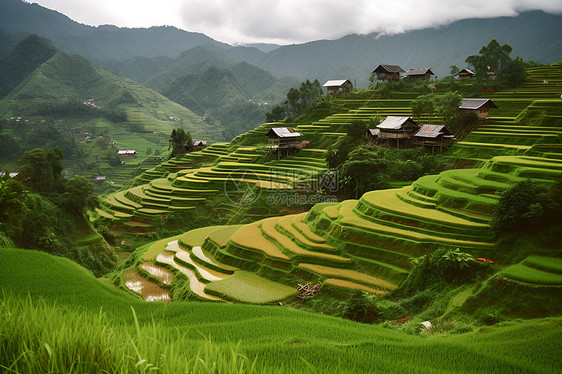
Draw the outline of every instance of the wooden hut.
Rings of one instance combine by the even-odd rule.
[[[462,99],[461,106],[460,104],[459,109],[464,111],[473,112],[477,114],[479,119],[484,121],[488,119],[489,108],[497,108],[497,105],[489,99],[481,98],[469,98],[465,99]]]
[[[396,65],[379,65],[373,72],[373,74],[376,74],[376,81],[397,81],[401,78],[401,74],[406,72],[400,66]]]
[[[455,76],[460,79],[470,79],[474,78],[476,74],[470,70],[465,68],[462,69],[462,70],[458,72]]]
[[[322,86],[327,88],[327,95],[335,95],[343,93],[350,93],[353,87],[351,81],[347,80],[329,80]]]
[[[421,69],[410,69],[404,74],[404,78],[406,79],[417,80],[430,80],[432,75],[435,75],[430,68],[425,68]]]
[[[292,129],[285,127],[278,127],[274,128],[271,128],[269,132],[265,135],[276,143],[265,148],[270,152],[277,151],[279,160],[284,152],[288,156],[292,151],[305,147],[308,142],[304,142],[299,139],[303,134],[296,132]]]
[[[391,139],[396,140],[396,146],[398,149],[403,148],[407,148],[410,144],[410,140],[414,133],[418,131],[420,127],[411,117],[393,116],[389,116],[376,127],[380,131],[378,136],[380,140],[386,140],[388,145],[391,145]]]
[[[449,147],[455,138],[453,133],[444,125],[438,125],[426,124],[421,127],[414,135],[414,144],[421,146],[431,147],[433,152],[437,147],[441,151],[445,148]]]

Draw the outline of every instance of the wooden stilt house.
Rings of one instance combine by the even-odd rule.
[[[405,73],[404,69],[397,65],[384,65],[380,64],[373,72],[373,74],[376,74],[376,81],[397,81],[401,78],[403,73]]]
[[[414,144],[420,146],[430,147],[432,149],[432,153],[437,147],[441,151],[442,151],[450,146],[455,139],[454,135],[446,126],[442,125],[438,125],[426,124],[421,127],[414,135]]]
[[[296,132],[292,129],[285,127],[278,127],[274,128],[271,128],[269,132],[265,135],[276,143],[265,148],[270,152],[277,151],[279,160],[283,154],[289,155],[293,151],[305,147],[308,142],[301,141],[300,139],[303,135],[303,134]]]
[[[394,145],[395,143],[397,149],[404,148],[409,148],[413,134],[418,131],[420,127],[411,117],[393,116],[389,116],[376,127],[379,131],[379,136],[380,141],[386,140],[387,145]]]
[[[348,93],[352,91],[353,86],[350,80],[328,80],[322,87],[326,87],[327,93],[327,95],[331,95],[334,96],[338,94]]]
[[[498,106],[489,99],[483,98],[466,98],[462,100],[461,104],[459,107],[460,110],[468,111],[476,113],[480,121],[486,121],[488,117],[490,107],[491,108],[496,108]]]
[[[406,79],[415,80],[430,80],[432,75],[436,75],[432,72],[431,68],[424,68],[422,69],[410,69],[404,74],[404,78]]]

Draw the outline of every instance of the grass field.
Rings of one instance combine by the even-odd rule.
[[[433,334],[409,335],[391,328],[361,324],[331,317],[307,313],[288,308],[190,302],[168,304],[143,302],[135,297],[105,285],[70,261],[34,251],[2,250],[0,254],[0,343],[0,364],[3,368],[27,373],[64,372],[142,372],[157,371],[165,373],[189,372],[198,373],[220,372],[225,373],[283,373],[400,372],[423,373],[557,373],[562,366],[560,355],[561,320],[557,318],[513,322],[479,329],[463,334]]]

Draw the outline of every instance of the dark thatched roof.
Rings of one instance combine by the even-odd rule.
[[[406,71],[397,65],[384,65],[380,64],[373,72],[374,73],[403,73]]]
[[[428,73],[431,75],[435,75],[431,70],[431,68],[424,68],[422,69],[409,69],[404,75],[405,77],[418,76],[422,76]]]

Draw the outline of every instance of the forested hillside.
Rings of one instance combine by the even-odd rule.
[[[65,157],[67,169],[74,173],[114,176],[119,184],[130,179],[137,164],[122,165],[116,152],[120,149],[134,149],[143,157],[155,153],[158,157],[167,151],[169,133],[176,127],[182,127],[192,133],[194,137],[214,141],[222,139],[222,130],[216,123],[210,124],[182,106],[135,82],[109,73],[91,64],[85,58],[54,49],[47,40],[31,36],[17,45],[14,51],[1,61],[4,79],[1,88],[8,93],[0,102],[0,113],[3,118],[0,134],[2,162],[2,169],[15,170],[15,161],[26,151],[36,147],[60,147]],[[7,70],[14,74],[6,74]]]

